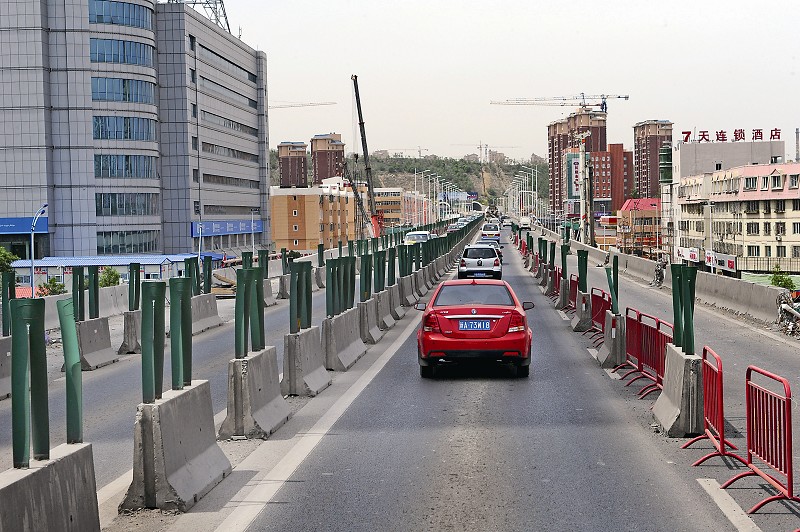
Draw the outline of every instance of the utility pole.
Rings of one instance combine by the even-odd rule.
[[[575,134],[574,137],[579,143],[579,188],[580,214],[579,225],[580,229],[579,236],[579,242],[587,243],[586,231],[587,202],[588,190],[587,184],[588,176],[586,171],[585,156],[586,150],[585,139],[591,135],[591,131],[583,131],[585,132]]]

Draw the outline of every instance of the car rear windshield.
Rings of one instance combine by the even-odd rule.
[[[481,259],[494,258],[497,256],[494,248],[486,247],[471,247],[469,248],[465,248],[463,257],[473,259]]]
[[[451,224],[448,226],[448,230],[449,229],[455,230],[459,228],[460,227],[456,224]]]
[[[413,242],[420,242],[427,241],[428,239],[428,235],[426,234],[414,234],[410,233],[406,235],[405,240]]]
[[[483,230],[484,232],[488,231],[492,231],[495,232],[499,230],[497,225],[493,224],[486,224],[485,226],[484,224]]]
[[[489,284],[455,284],[451,285],[444,285],[439,292],[433,306],[452,306],[478,304],[510,306],[514,306],[515,304],[511,295],[505,285],[499,284],[487,285]]]

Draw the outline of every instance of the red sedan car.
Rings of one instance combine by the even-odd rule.
[[[451,280],[441,283],[427,304],[418,302],[416,309],[424,311],[421,328],[417,332],[418,356],[421,377],[432,378],[438,365],[461,360],[493,360],[515,364],[518,377],[528,377],[531,357],[532,332],[528,326],[525,311],[534,307],[532,302],[520,302],[507,282],[498,280],[475,279],[471,280]]]

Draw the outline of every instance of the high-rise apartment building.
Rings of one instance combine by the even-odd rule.
[[[634,134],[634,187],[638,192],[639,197],[657,197],[659,193],[659,150],[664,143],[671,144],[672,138],[672,122],[665,120],[650,120],[637,123],[633,126]]]
[[[345,156],[345,145],[341,140],[341,134],[329,133],[330,134],[315,135],[311,140],[311,155],[313,179],[314,184],[320,184],[325,179],[342,176]]]
[[[5,126],[0,139],[0,243],[27,257],[30,219],[43,203],[48,203],[47,216],[37,223],[36,254],[56,256],[159,252],[171,253],[195,250],[202,234],[204,249],[235,246],[255,232],[263,245],[269,240],[266,55],[252,49],[185,4],[137,0],[131,3],[108,0],[78,0],[67,3],[8,1],[0,25],[3,43],[0,51],[0,120]]]
[[[575,138],[575,134],[588,132],[590,135],[585,139],[586,153],[606,151],[606,113],[585,108],[581,108],[566,118],[548,125],[548,153],[549,173],[550,207],[551,211],[558,212],[563,211],[566,198],[563,194],[566,185],[562,182],[564,174],[564,153],[569,148],[579,148],[580,142]]]
[[[633,153],[625,150],[622,144],[608,144],[608,151],[596,152],[591,152],[588,157],[593,173],[593,213],[613,214],[619,210],[630,195],[632,181]]]
[[[277,145],[278,150],[280,187],[284,188],[297,187],[308,187],[308,165],[307,144],[303,142],[294,142],[284,141]]]

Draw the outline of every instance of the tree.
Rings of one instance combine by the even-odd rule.
[[[57,280],[55,277],[49,279],[46,283],[43,283],[37,286],[37,293],[42,296],[57,295],[67,293],[65,285]]]
[[[104,287],[115,286],[119,285],[120,281],[120,275],[113,267],[105,266],[100,274],[98,282],[100,287]]]
[[[636,199],[640,198],[640,193],[638,189],[639,188],[635,188],[630,192],[629,197],[629,199]]]
[[[19,257],[10,252],[6,249],[0,245],[0,272],[12,272],[15,270],[10,266],[13,261],[19,260]]]
[[[780,265],[776,263],[772,274],[770,279],[771,285],[783,288],[790,290],[794,290],[795,286],[794,282],[789,275],[781,270]]]

